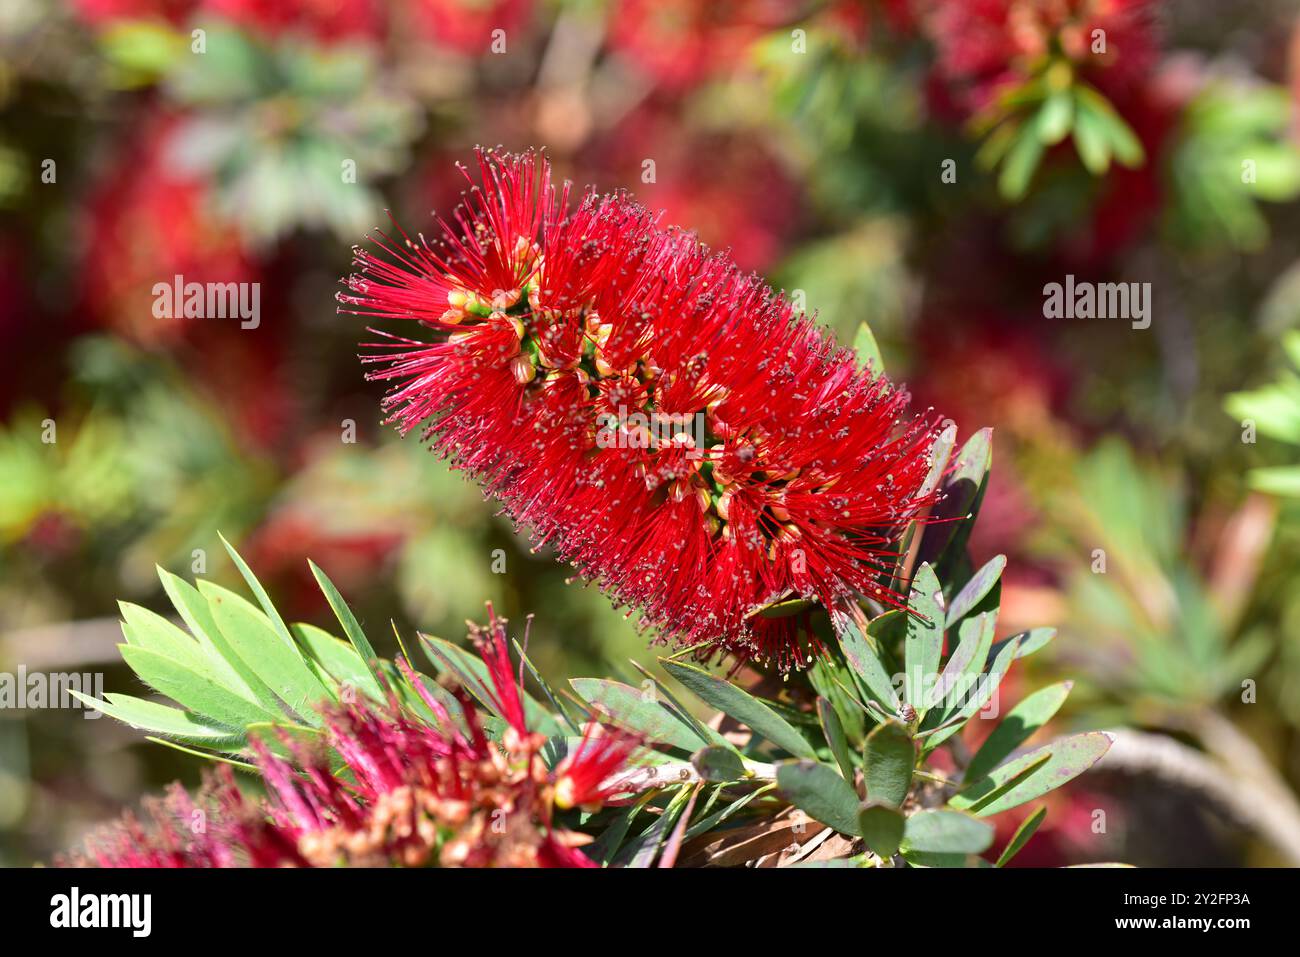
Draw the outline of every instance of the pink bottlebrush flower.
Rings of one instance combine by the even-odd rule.
[[[489,602],[489,625],[485,628],[471,625],[471,636],[479,653],[487,668],[492,687],[484,689],[496,711],[502,715],[517,736],[526,736],[529,732],[519,684],[513,673],[503,620],[497,618]]]
[[[435,717],[432,724],[391,700],[384,708],[367,701],[324,706],[324,740],[307,743],[283,731],[275,741],[251,740],[251,751],[269,798],[254,804],[243,797],[226,765],[210,776],[196,801],[175,785],[164,802],[146,803],[152,825],[145,828],[132,815],[92,835],[71,863],[103,867],[356,866],[400,865],[589,867],[595,864],[577,849],[589,839],[555,824],[554,815],[577,804],[598,806],[614,793],[608,781],[629,767],[629,758],[642,739],[618,729],[589,727],[577,751],[552,772],[541,759],[545,736],[529,731],[524,714],[522,692],[509,664],[504,621],[493,616],[488,627],[474,630],[493,687],[483,689],[510,722],[499,744],[488,738],[466,692],[457,692],[464,720],[458,723],[403,659],[397,665]]]
[[[422,426],[430,444],[502,502],[506,512],[621,604],[635,608],[666,637],[789,667],[806,665],[815,646],[801,630],[751,617],[760,607],[792,594],[831,603],[861,593],[896,606],[901,600],[878,583],[893,565],[899,529],[931,505],[932,495],[922,494],[937,418],[907,415],[909,395],[859,365],[853,351],[839,348],[781,295],[680,230],[658,227],[655,217],[624,194],[600,195],[591,189],[570,209],[570,184],[555,186],[544,158],[479,151],[480,179],[436,241],[378,235],[377,250],[357,249],[356,272],[339,298],[347,310],[372,318],[414,320],[432,333],[427,340],[386,334],[365,361],[379,366],[369,377],[396,383],[384,406],[403,434]]]

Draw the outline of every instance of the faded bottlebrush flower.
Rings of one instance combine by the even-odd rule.
[[[255,762],[269,798],[256,804],[242,796],[227,766],[210,775],[196,799],[175,785],[165,801],[147,802],[150,827],[131,816],[90,836],[71,863],[104,867],[354,866],[595,866],[578,848],[590,839],[557,825],[553,813],[577,806],[598,807],[618,792],[617,782],[640,738],[590,721],[576,750],[549,770],[540,753],[547,739],[526,727],[521,691],[509,665],[503,620],[495,618],[475,635],[491,676],[488,693],[509,723],[500,742],[490,740],[466,694],[458,693],[461,715],[454,717],[403,660],[398,664],[437,721],[432,724],[391,700],[386,708],[365,702],[324,707],[324,742],[307,744],[283,732],[273,741],[251,741]]]
[[[908,395],[858,365],[851,350],[839,349],[783,297],[683,231],[658,227],[655,216],[623,194],[588,193],[570,209],[570,184],[555,186],[544,158],[479,151],[480,178],[436,241],[378,235],[378,252],[360,248],[342,300],[346,309],[367,317],[414,320],[434,332],[429,341],[387,334],[366,360],[378,366],[370,377],[395,383],[385,407],[404,434],[422,425],[433,447],[471,475],[536,537],[669,637],[788,667],[808,662],[807,631],[750,620],[756,609],[790,594],[833,602],[860,592],[898,603],[880,584],[900,528],[930,503],[922,493],[935,419],[907,417]]]

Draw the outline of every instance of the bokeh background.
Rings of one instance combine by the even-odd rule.
[[[329,623],[305,559],[322,564],[365,620],[457,638],[488,599],[512,618],[536,613],[530,652],[551,677],[602,673],[654,655],[632,624],[521,539],[478,493],[417,445],[388,434],[356,358],[361,322],[336,313],[334,296],[355,244],[391,211],[410,230],[429,230],[465,186],[455,167],[478,143],[544,147],[563,176],[634,194],[804,300],[846,342],[868,320],[890,373],[969,432],[995,427],[995,472],[973,543],[976,561],[1008,554],[1001,632],[1054,624],[1060,636],[1026,665],[1009,698],[1060,675],[1077,682],[1061,726],[1124,728],[1112,756],[1061,794],[1019,863],[1300,864],[1300,378],[1300,246],[1300,13],[1282,0],[890,0],[392,0],[5,0],[0,22],[0,671],[100,671],[108,690],[139,691],[116,654],[118,598],[166,610],[153,565],[237,584],[216,533],[235,542],[289,617]],[[196,782],[199,764],[78,711],[0,709],[0,865],[40,862],[170,779]],[[1151,283],[1152,322],[1045,318],[1043,286],[1065,279]],[[153,285],[184,280],[260,283],[261,321],[155,318]]]

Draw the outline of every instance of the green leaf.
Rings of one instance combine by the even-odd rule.
[[[990,653],[995,657],[1013,640],[1017,642],[1016,659],[1023,658],[1040,650],[1053,640],[1057,633],[1056,628],[1046,627],[1040,627],[1016,634],[994,645]]]
[[[901,705],[887,671],[852,615],[840,609],[832,609],[831,614],[832,622],[846,660],[862,683],[867,693],[892,713],[896,713]]]
[[[909,792],[916,758],[913,740],[907,729],[898,721],[887,721],[878,726],[868,735],[864,751],[864,770],[867,799],[875,803],[885,803],[896,807],[901,805]]]
[[[905,645],[905,698],[922,717],[931,704],[929,691],[938,675],[944,639],[944,619],[942,588],[932,568],[927,564],[923,564],[913,579],[908,605]]]
[[[817,712],[829,747],[846,781],[852,781],[854,777],[854,767],[843,728],[830,702],[826,698],[818,696],[817,701]]]
[[[973,695],[969,688],[963,689],[965,704],[950,718],[944,720],[946,725],[950,720],[958,722],[951,727],[935,732],[926,742],[927,749],[931,749],[960,729],[962,725],[983,709],[996,691],[1015,657],[1018,649],[1018,642],[1013,638],[1006,643],[989,668],[975,686]]]
[[[1072,682],[1067,681],[1048,686],[1026,697],[1011,710],[985,741],[966,769],[964,777],[974,782],[985,775],[1010,755],[1053,717],[1067,698],[1072,687]]]
[[[123,694],[108,693],[105,700],[99,700],[72,689],[72,694],[83,703],[135,728],[192,743],[215,748],[240,747],[244,741],[243,732],[218,725],[185,711]]]
[[[523,648],[517,640],[512,640],[516,653],[544,695],[556,716],[566,724],[576,734],[581,736],[582,730],[578,722],[570,713],[571,703],[562,700],[543,677]]]
[[[258,602],[276,634],[287,644],[296,648],[291,634],[286,624],[263,587],[250,568],[230,543],[218,532],[220,540]]]
[[[644,664],[631,659],[631,664],[643,677],[652,683],[656,693],[662,697],[665,704],[677,719],[690,727],[698,737],[717,745],[736,750],[735,746],[723,735],[704,724],[681,703],[668,686],[661,681]]]
[[[703,779],[713,782],[730,782],[744,780],[752,775],[747,770],[741,757],[734,749],[718,745],[711,745],[698,751],[692,756],[691,763]]]
[[[905,829],[905,817],[896,807],[876,802],[869,802],[863,806],[859,813],[859,829],[869,849],[883,859],[891,858],[899,850]]]
[[[883,374],[884,368],[883,360],[876,340],[868,324],[864,321],[859,324],[853,340],[853,347],[857,353],[860,363],[871,370],[874,378]]]
[[[1081,115],[1086,114],[1095,125],[1095,132],[1106,139],[1111,153],[1121,165],[1131,168],[1139,167],[1145,160],[1145,152],[1140,142],[1128,124],[1101,93],[1091,87],[1081,86],[1076,89],[1076,102]]]
[[[382,703],[386,699],[381,685],[352,645],[313,625],[305,623],[295,623],[289,627],[300,645],[312,659],[318,663],[332,680],[340,685],[349,685],[358,689],[374,700]]]
[[[1000,854],[996,862],[995,866],[999,868],[1003,867],[1012,860],[1027,843],[1036,831],[1046,816],[1047,810],[1046,806],[1042,806],[1022,822]]]
[[[648,868],[652,865],[669,833],[686,804],[692,789],[683,786],[677,791],[661,814],[620,852],[614,864],[631,868]]]
[[[375,683],[379,684],[378,657],[355,616],[333,583],[319,566],[309,560],[308,564],[319,586],[344,630],[345,634],[370,674]]]
[[[1076,95],[1076,110],[1073,131],[1073,138],[1076,150],[1085,168],[1094,176],[1102,176],[1108,171],[1111,159],[1111,148],[1104,121],[1094,112]]]
[[[859,801],[856,792],[834,768],[814,760],[789,760],[777,764],[777,786],[781,794],[794,805],[815,819],[843,834],[858,835],[858,824]]]
[[[715,743],[699,734],[687,724],[683,722],[664,704],[655,697],[649,697],[640,689],[609,679],[587,678],[571,678],[569,684],[586,703],[604,708],[619,725],[645,736],[649,740],[693,753],[702,746]]]
[[[231,692],[173,659],[144,647],[122,644],[119,648],[124,661],[141,679],[191,712],[215,723],[241,729],[252,723],[276,718],[281,715],[268,713],[255,704]]]
[[[1261,492],[1282,497],[1300,497],[1300,466],[1272,466],[1252,469],[1247,476],[1250,487]]]
[[[1068,90],[1057,90],[1046,99],[1036,116],[1037,131],[1040,141],[1048,147],[1060,142],[1069,134],[1073,119],[1073,102]]]
[[[224,672],[223,684],[256,702],[266,711],[273,713],[280,711],[280,704],[272,691],[238,655],[217,626],[207,601],[193,585],[159,567],[157,569],[165,591],[196,641],[207,649],[207,657],[211,676],[220,681]]]
[[[867,717],[864,713],[864,704],[859,697],[860,683],[842,655],[824,655],[817,658],[806,672],[809,682],[818,695],[826,699],[835,716],[838,729],[850,748],[861,748],[867,729]],[[827,726],[819,719],[824,733]]]
[[[287,643],[281,640],[273,624],[247,601],[230,591],[208,582],[200,582],[200,591],[208,600],[213,620],[234,651],[243,661],[292,711],[310,725],[318,726],[322,719],[316,710],[317,706],[334,696],[307,666],[291,636]]]
[[[949,800],[949,807],[969,810],[981,817],[996,814],[1036,799],[1063,785],[1084,772],[1099,760],[1111,746],[1112,738],[1104,732],[1086,732],[1062,739],[1024,755],[996,768],[984,777],[965,786]]]
[[[1027,191],[1044,152],[1044,146],[1033,126],[1028,126],[1019,132],[1004,161],[998,181],[999,191],[1004,198],[1010,201],[1016,201],[1022,198]]]
[[[932,726],[938,726],[956,714],[969,691],[972,681],[982,673],[987,662],[996,628],[996,622],[994,613],[982,613],[975,617],[964,620],[958,628],[958,641],[955,649],[948,659],[935,690],[936,699],[931,706],[940,717]]]
[[[989,824],[969,815],[949,810],[922,810],[907,818],[902,846],[905,851],[952,854],[979,854],[990,846],[994,837],[994,828]]]
[[[965,557],[967,542],[983,499],[992,462],[992,429],[984,428],[973,434],[957,453],[952,469],[943,481],[943,496],[930,512],[935,522],[926,527],[919,558],[935,566],[941,582],[954,581],[954,570],[959,561]]]
[[[946,627],[952,627],[979,605],[999,581],[1001,575],[1006,565],[1006,556],[997,555],[977,571],[950,603],[946,617]]]
[[[206,651],[189,635],[164,618],[140,606],[125,602],[119,602],[119,608],[127,626],[123,630],[129,644],[167,656],[191,670],[204,671],[207,665]]]
[[[607,866],[613,859],[625,839],[633,820],[645,804],[654,796],[654,792],[647,792],[636,802],[620,810],[611,822],[585,851],[590,858],[603,866]]]
[[[755,734],[798,757],[815,758],[815,752],[805,738],[782,718],[764,704],[731,683],[715,676],[696,666],[660,657],[661,664],[667,672],[702,700],[747,726]]]

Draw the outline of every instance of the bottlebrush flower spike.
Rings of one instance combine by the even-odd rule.
[[[433,331],[430,341],[385,333],[363,360],[377,366],[368,377],[394,383],[384,407],[403,435],[423,425],[425,439],[502,503],[507,513],[621,605],[637,608],[665,637],[791,668],[807,664],[816,646],[808,631],[750,616],[765,605],[794,594],[830,605],[847,595],[868,594],[894,606],[903,600],[880,585],[901,528],[933,502],[922,492],[937,418],[907,416],[908,394],[858,366],[852,350],[840,349],[786,299],[679,229],[659,227],[655,217],[625,194],[588,193],[571,209],[571,184],[555,185],[543,157],[478,151],[479,178],[437,240],[377,234],[374,251],[360,247],[340,300],[347,311],[372,318],[413,320]]]

